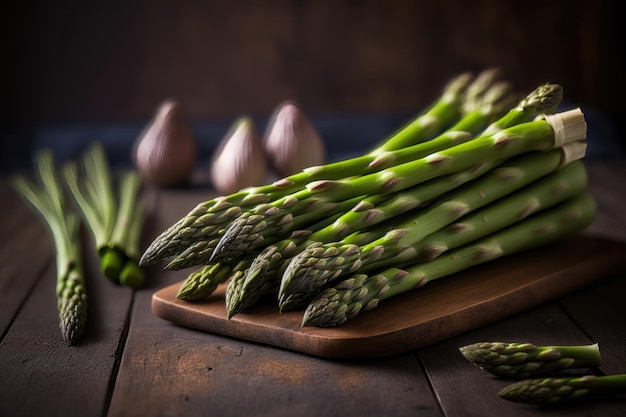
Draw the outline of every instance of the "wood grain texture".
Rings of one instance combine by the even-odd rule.
[[[545,248],[500,259],[439,280],[417,290],[395,297],[392,302],[384,302],[376,310],[365,312],[343,325],[333,328],[301,327],[302,311],[279,313],[274,305],[268,304],[257,306],[227,321],[223,299],[224,284],[205,302],[191,303],[176,299],[179,282],[156,292],[153,297],[152,308],[155,314],[163,319],[192,328],[269,344],[323,357],[334,358],[360,358],[389,356],[417,349],[453,336],[563,295],[606,277],[610,273],[624,266],[624,245],[613,242],[580,236],[576,236]]]
[[[599,343],[603,359],[603,363],[600,369],[606,374],[626,373],[626,330],[626,304],[623,297],[626,292],[626,275],[622,270],[620,274],[602,285],[595,285],[576,292],[563,299],[560,304],[567,313],[591,339]]]
[[[0,239],[11,244],[0,246],[0,307],[0,338],[6,331],[20,308],[29,295],[30,290],[42,276],[53,261],[54,249],[52,240],[49,236],[47,228],[35,212],[11,189],[6,181],[0,181],[0,203],[9,220],[0,222]],[[24,262],[15,262],[20,258]]]
[[[30,290],[26,301],[0,344],[0,367],[3,375],[0,379],[0,415],[39,415],[43,409],[48,416],[88,415],[101,415],[108,402],[108,389],[116,371],[120,344],[124,343],[128,315],[132,299],[132,291],[114,284],[99,273],[97,258],[89,255],[86,267],[88,303],[88,323],[85,336],[79,344],[71,347],[65,344],[61,336],[55,296],[56,270],[54,263],[49,262],[39,282]],[[17,269],[26,268],[31,260],[28,256],[16,257],[13,261]],[[35,390],[34,400],[16,403],[15,398],[32,398]],[[35,388],[32,381],[37,381]]]
[[[151,313],[148,294],[137,299],[132,329],[129,334],[108,416],[113,417],[167,416],[184,415],[190,417],[212,415],[240,417],[248,415],[273,417],[371,415],[393,417],[417,412],[425,416],[440,416],[438,405],[414,355],[405,355],[378,361],[325,361],[318,358],[265,345],[179,327],[155,318]]]

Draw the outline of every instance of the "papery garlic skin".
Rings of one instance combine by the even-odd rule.
[[[292,101],[288,101],[281,104],[275,112],[268,125],[264,140],[265,150],[275,172],[282,177],[297,173],[310,166],[324,165],[326,156],[325,146],[321,137],[308,118],[296,103]]]
[[[179,103],[173,99],[168,99],[159,106],[154,117],[138,138],[136,142],[133,156],[135,165],[138,171],[146,181],[160,187],[172,187],[181,185],[187,182],[196,166],[198,158],[198,147],[194,135],[184,119]]]
[[[240,190],[246,187],[262,185],[265,181],[268,170],[268,165],[264,151],[262,139],[251,119],[247,117],[242,117],[235,122],[216,150],[210,165],[210,180],[215,189],[222,194],[229,194]]]

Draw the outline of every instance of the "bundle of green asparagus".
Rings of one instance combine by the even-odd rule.
[[[585,156],[586,122],[579,108],[555,114],[564,92],[558,84],[542,84],[519,101],[508,83],[499,81],[497,71],[487,70],[474,78],[466,73],[452,80],[429,108],[366,155],[308,169],[265,186],[249,188],[201,203],[153,240],[139,262],[145,266],[169,259],[166,267],[174,270],[202,264],[201,270],[189,274],[179,289],[178,298],[190,301],[205,299],[220,284],[227,282],[225,301],[229,318],[251,306],[265,295],[278,302],[279,310],[305,308],[303,325],[334,326],[354,317],[359,311],[373,308],[381,300],[486,261],[553,242],[586,228],[596,212],[593,199],[586,192],[586,171],[579,159]]]

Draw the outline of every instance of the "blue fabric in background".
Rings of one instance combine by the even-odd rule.
[[[148,122],[144,123],[80,123],[43,126],[27,129],[2,129],[0,132],[2,155],[0,159],[0,172],[7,172],[31,169],[32,163],[32,156],[37,149],[47,147],[54,150],[58,162],[76,158],[90,142],[97,140],[103,143],[111,163],[114,167],[125,168],[132,166],[132,151],[134,143]],[[356,115],[339,114],[335,115],[316,115],[310,116],[311,121],[319,132],[325,142],[328,162],[344,159],[368,151],[411,120],[415,115],[409,114],[369,115]],[[588,141],[587,158],[598,158],[611,159],[626,158],[626,150],[622,139],[612,121],[605,113],[598,109],[583,107],[588,126]],[[207,168],[214,150],[228,131],[234,119],[190,124],[197,140],[200,153],[198,169]],[[254,120],[260,133],[265,131],[268,118],[255,118]],[[559,111],[572,109],[574,106],[563,103]]]

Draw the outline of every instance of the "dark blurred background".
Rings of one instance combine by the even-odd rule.
[[[209,154],[236,116],[247,114],[256,117],[261,127],[273,109],[285,99],[297,100],[307,112],[335,155],[377,143],[438,97],[445,82],[464,71],[476,72],[497,66],[522,94],[547,81],[563,85],[566,105],[581,106],[588,116],[594,155],[612,157],[624,149],[624,133],[620,124],[625,110],[623,15],[618,12],[618,1],[566,1],[440,0],[436,1],[372,0],[166,1],[162,0],[96,1],[60,0],[54,2],[26,0],[3,6],[3,68],[0,121],[2,170],[18,169],[29,163],[33,148],[55,145],[63,157],[73,156],[87,141],[102,139],[117,162],[128,163],[131,143],[162,101],[171,96],[179,100],[205,154]]]

